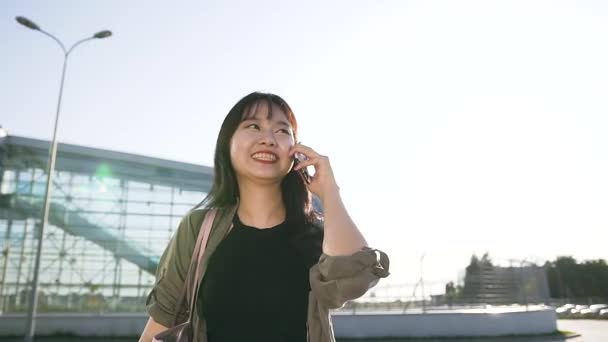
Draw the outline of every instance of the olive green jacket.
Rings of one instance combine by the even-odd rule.
[[[329,310],[342,307],[347,301],[361,297],[370,288],[376,285],[380,278],[389,276],[389,258],[384,252],[366,247],[350,256],[330,256],[322,254],[317,264],[311,267],[309,276],[311,289],[309,296],[307,320],[308,342],[335,342]],[[149,295],[146,304],[148,313],[156,322],[168,327],[173,326],[176,311],[180,322],[186,321],[188,316],[187,304],[181,308],[175,307],[182,290],[199,230],[207,210],[199,209],[191,212],[184,217],[171,241],[161,257],[157,271],[155,285]],[[218,210],[202,260],[202,277],[203,277],[211,256],[222,240],[229,232],[237,206]],[[194,318],[194,340],[206,342],[206,329],[204,319],[195,313]],[[201,305],[199,299],[196,305]]]

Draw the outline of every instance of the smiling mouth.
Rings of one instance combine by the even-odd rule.
[[[265,162],[275,162],[279,159],[278,158],[274,153],[263,152],[259,152],[252,155],[252,158],[258,161]]]

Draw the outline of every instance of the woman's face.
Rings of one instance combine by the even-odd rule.
[[[270,117],[267,101],[260,101],[252,105],[249,115],[239,124],[230,141],[230,154],[232,165],[239,180],[244,178],[259,182],[279,182],[288,174],[292,167],[293,161],[289,154],[291,147],[295,144],[293,128],[287,119],[287,114],[278,106],[272,103],[272,117]]]

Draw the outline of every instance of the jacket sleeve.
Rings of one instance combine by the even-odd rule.
[[[330,309],[336,309],[342,307],[346,302],[360,297],[365,294],[368,290],[377,284],[380,278],[386,278],[389,274],[389,259],[386,253],[373,248],[365,247],[352,255],[342,256],[329,256],[325,254],[321,255],[319,262],[310,269],[310,283],[312,292],[320,303]]]
[[[183,314],[183,308],[176,308],[179,297],[182,292],[198,233],[203,215],[201,210],[197,210],[186,215],[180,223],[176,232],[161,256],[156,273],[156,281],[154,286],[148,296],[146,303],[146,310],[151,317],[158,323],[166,327],[172,327],[177,311],[180,310],[180,318]]]

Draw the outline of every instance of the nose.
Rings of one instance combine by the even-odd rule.
[[[274,146],[276,146],[276,141],[275,137],[273,133],[268,131],[264,131],[266,132],[263,132],[261,137],[259,143],[263,145]]]

